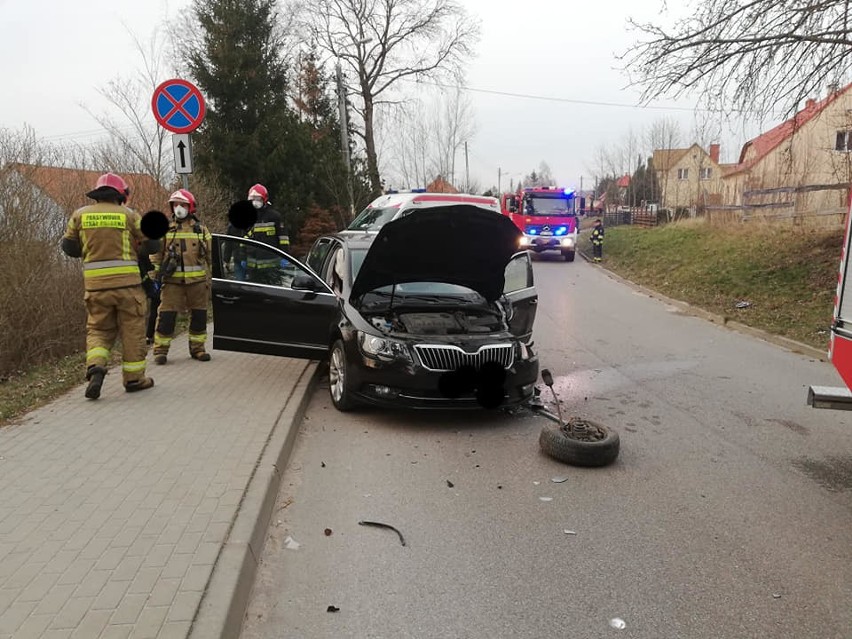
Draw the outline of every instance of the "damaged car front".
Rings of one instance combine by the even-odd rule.
[[[275,247],[262,248],[281,254],[287,266],[280,280],[268,277],[261,283],[235,281],[227,264],[221,262],[226,246],[247,240],[223,235],[216,238],[213,288],[215,348],[315,359],[328,359],[330,396],[336,408],[344,411],[362,403],[414,408],[493,407],[521,403],[532,397],[539,366],[531,339],[537,299],[529,253],[516,251],[520,233],[507,217],[469,205],[451,205],[419,211],[385,224],[378,233],[345,231],[317,239],[304,264]]]

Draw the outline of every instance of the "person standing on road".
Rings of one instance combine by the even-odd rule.
[[[196,214],[196,199],[190,191],[181,188],[169,197],[172,216],[172,221],[166,234],[161,251],[154,256],[155,271],[161,284],[161,299],[154,339],[154,363],[160,365],[166,364],[169,350],[175,332],[178,313],[188,311],[190,315],[188,335],[190,356],[197,361],[209,361],[212,357],[205,350],[208,305],[211,273],[212,238],[208,229],[201,224]]]
[[[597,219],[594,224],[591,234],[591,240],[593,248],[593,258],[594,262],[602,262],[602,254],[604,235],[604,228],[600,219]]]
[[[154,381],[145,375],[146,369],[145,316],[146,304],[139,264],[139,254],[157,252],[160,241],[145,238],[139,214],[124,206],[131,191],[123,178],[111,172],[99,176],[93,190],[85,194],[96,203],[80,208],[71,215],[60,247],[68,256],[82,258],[87,316],[86,387],[85,397],[94,400],[99,398],[114,342],[120,337],[122,345],[122,374],[124,387],[128,393],[152,388]]]

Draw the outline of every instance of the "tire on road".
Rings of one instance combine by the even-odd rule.
[[[617,458],[620,448],[620,439],[618,433],[596,422],[589,420],[581,420],[594,429],[600,439],[581,439],[568,435],[562,427],[554,424],[545,425],[542,429],[539,440],[541,450],[545,453],[559,461],[575,466],[598,467],[610,464]]]
[[[565,261],[569,262],[573,262],[575,259],[575,251],[566,251],[562,253],[562,254],[565,259]]]

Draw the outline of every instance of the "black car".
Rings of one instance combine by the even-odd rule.
[[[340,411],[364,403],[420,408],[498,406],[522,403],[532,396],[539,366],[531,340],[537,299],[529,253],[516,251],[520,232],[507,217],[467,205],[455,205],[418,211],[385,225],[378,233],[346,231],[317,239],[304,263],[279,249],[243,238],[215,234],[212,292],[214,315],[213,348],[328,361],[332,402]]]

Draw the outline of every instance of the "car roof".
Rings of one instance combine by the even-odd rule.
[[[426,207],[453,204],[471,204],[493,208],[499,211],[499,201],[494,197],[460,193],[456,194],[442,193],[414,192],[410,193],[391,193],[380,196],[370,203],[367,208],[381,208],[399,206],[410,204]]]

